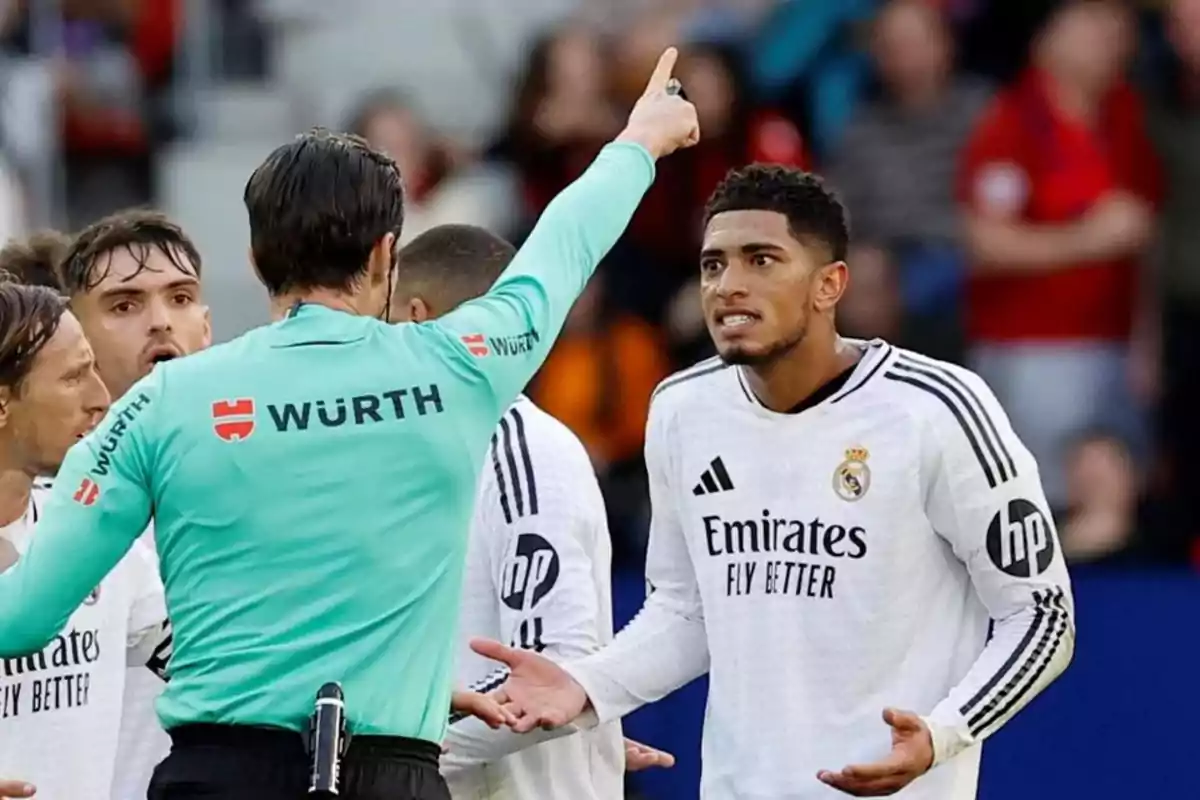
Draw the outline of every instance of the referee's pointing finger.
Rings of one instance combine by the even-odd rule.
[[[672,77],[673,71],[679,55],[677,48],[669,46],[660,57],[646,85],[643,96],[665,91],[668,83]]]

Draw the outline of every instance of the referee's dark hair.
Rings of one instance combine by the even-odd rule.
[[[838,198],[817,175],[793,168],[767,164],[754,164],[729,172],[710,197],[705,207],[704,224],[708,224],[715,215],[729,211],[756,210],[776,212],[787,218],[791,235],[801,243],[818,244],[827,250],[831,262],[846,261],[850,236],[847,212]]]
[[[199,278],[202,267],[201,255],[192,239],[169,217],[161,212],[144,208],[130,208],[99,219],[86,227],[74,236],[60,260],[58,271],[62,289],[72,298],[88,292],[100,284],[109,274],[112,253],[125,248],[134,258],[140,271],[145,269],[153,252],[158,251],[181,273]]]
[[[24,380],[29,373],[39,352],[54,337],[67,307],[67,300],[53,288],[37,285],[25,285],[11,274],[0,274],[0,386],[8,388],[15,395],[19,394]]]
[[[394,161],[356,135],[335,133],[317,128],[275,149],[248,179],[243,197],[249,218],[251,250],[257,272],[272,297],[292,291],[322,288],[348,292],[365,277],[371,252],[386,234],[401,235],[404,202],[401,176]]]
[[[58,269],[71,243],[71,238],[66,234],[53,230],[41,230],[21,239],[12,239],[0,249],[0,271],[7,273],[14,279],[27,285],[46,287],[61,292],[61,285]]]
[[[448,224],[435,227],[421,234],[398,251],[397,258],[397,275],[393,293],[393,317],[410,318],[403,308],[414,299],[422,300],[431,318],[448,312],[462,303],[486,293],[515,256],[516,248],[505,239],[481,227],[462,224]]]

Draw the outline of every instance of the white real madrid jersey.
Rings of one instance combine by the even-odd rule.
[[[611,549],[605,508],[592,464],[582,444],[565,426],[522,396],[505,412],[494,435],[479,486],[468,548],[460,629],[459,685],[488,689],[503,679],[494,677],[495,664],[473,653],[467,644],[472,637],[487,637],[536,651],[559,661],[589,654],[612,639]],[[617,800],[624,797],[624,752],[620,723],[615,721],[566,737],[567,730],[516,735],[506,729],[493,730],[471,717],[450,726],[441,767],[455,800],[539,800],[543,798],[569,798],[573,800]]]
[[[708,800],[833,800],[844,795],[816,780],[817,771],[876,761],[890,751],[890,730],[880,719],[885,706],[925,715],[933,733],[937,766],[897,795],[908,800],[968,800],[976,794],[981,741],[999,728],[1066,667],[1073,648],[1072,604],[1068,576],[1033,461],[987,387],[971,372],[878,342],[858,343],[864,354],[842,388],[798,414],[776,414],[758,403],[737,368],[710,360],[666,380],[655,393],[645,446],[653,509],[647,571],[651,591],[642,612],[604,650],[566,666],[587,690],[600,720],[615,719],[709,671],[710,691],[703,741],[702,797]]]
[[[161,584],[153,562],[139,544],[124,558],[71,617],[62,632],[39,653],[25,657],[0,659],[0,776],[36,784],[38,800],[73,800],[108,797],[113,779],[127,665],[146,664],[162,639],[165,610]],[[40,505],[49,488],[41,483],[33,489],[30,506],[22,519],[0,530],[0,536],[13,545],[18,555],[25,552],[36,525]]]

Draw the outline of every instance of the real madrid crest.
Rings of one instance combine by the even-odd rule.
[[[840,498],[848,502],[854,502],[864,497],[870,487],[871,473],[867,461],[869,457],[869,451],[862,447],[850,447],[845,452],[845,459],[836,467],[833,477],[833,489]]]

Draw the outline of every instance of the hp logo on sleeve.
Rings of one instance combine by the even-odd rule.
[[[516,611],[532,609],[555,586],[560,570],[560,559],[554,547],[544,537],[532,533],[519,535],[515,550],[503,567],[501,589],[502,599],[505,605]]]
[[[1036,505],[1030,501],[1018,498],[1010,501],[1005,508],[996,514],[989,525],[986,542],[988,554],[992,562],[998,569],[1011,576],[1021,578],[1033,577],[1042,573],[1050,566],[1055,554],[1055,545],[1051,526],[1046,517]]]

